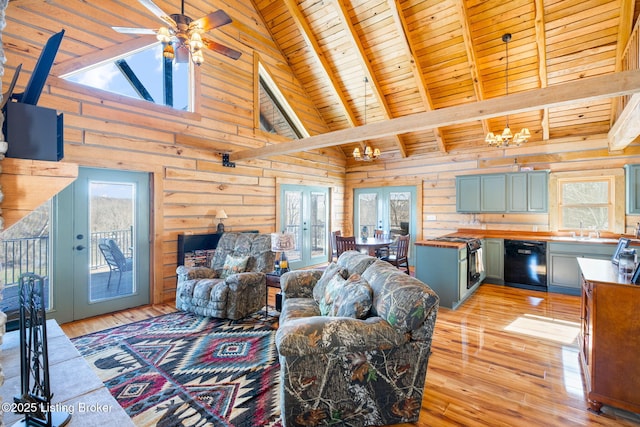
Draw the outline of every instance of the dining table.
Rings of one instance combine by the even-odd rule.
[[[356,238],[356,249],[360,250],[365,248],[370,256],[376,256],[376,251],[381,248],[386,247],[388,248],[394,241],[393,239],[386,237],[369,237],[365,239],[361,238]]]

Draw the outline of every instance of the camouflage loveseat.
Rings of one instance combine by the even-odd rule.
[[[418,421],[433,333],[440,299],[427,285],[397,269],[388,263],[355,251],[347,251],[324,270],[302,270],[286,273],[281,279],[283,305],[276,337],[281,372],[280,379],[282,421],[286,427],[326,425],[360,426],[385,425]]]
[[[190,267],[181,266],[177,268],[178,281],[176,293],[176,307],[180,310],[192,312],[199,315],[237,320],[257,311],[264,307],[266,295],[266,273],[274,270],[275,253],[271,251],[271,234],[241,233],[224,233],[220,239],[211,262],[211,267]]]

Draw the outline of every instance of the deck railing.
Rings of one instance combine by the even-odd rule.
[[[49,261],[50,241],[49,236],[40,236],[11,239],[3,239],[0,254],[0,260],[4,284],[8,286],[18,283],[19,277],[24,273],[31,272],[46,278],[49,274]],[[107,238],[115,240],[127,257],[133,242],[133,232],[130,228],[126,229],[91,233],[90,269],[95,270],[108,266],[99,250],[98,243],[100,239]]]

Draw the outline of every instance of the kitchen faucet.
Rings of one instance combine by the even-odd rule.
[[[583,236],[583,223],[582,219],[579,223],[579,237],[582,238]]]

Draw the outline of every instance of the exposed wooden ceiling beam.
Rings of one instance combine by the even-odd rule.
[[[234,161],[252,159],[304,151],[362,141],[457,124],[499,116],[555,107],[566,106],[578,103],[610,98],[640,92],[640,70],[621,72],[578,80],[555,86],[516,93],[501,97],[401,117],[310,137],[301,140],[231,153],[230,160]]]
[[[332,3],[336,6],[336,10],[340,19],[345,24],[345,28],[350,40],[356,48],[357,56],[363,67],[366,76],[371,84],[374,93],[383,110],[385,119],[390,119],[392,116],[390,109],[384,95],[384,92],[380,86],[378,79],[376,77],[370,61],[366,59],[367,57],[365,50],[350,18],[347,10],[342,0],[333,0]],[[406,148],[404,144],[398,135],[389,135],[395,138],[396,144],[403,158],[407,157]]]

